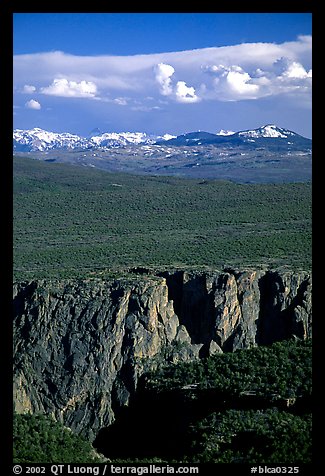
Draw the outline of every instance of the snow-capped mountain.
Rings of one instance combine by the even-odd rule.
[[[235,133],[226,133],[222,130],[217,134],[200,131],[180,135],[173,139],[167,141],[166,145],[182,146],[186,145],[190,146],[203,145],[221,145],[225,147],[234,147],[241,146],[253,149],[256,148],[265,148],[275,150],[300,150],[311,149],[312,141],[292,131],[270,124],[251,130],[240,131]]]
[[[122,146],[130,144],[151,143],[155,142],[157,138],[150,138],[146,133],[138,132],[126,132],[116,133],[103,133],[99,135],[92,136],[90,140],[91,144],[100,147],[106,147],[104,146],[115,147]]]
[[[27,151],[42,151],[61,148],[64,149],[87,148],[88,144],[87,140],[77,135],[68,133],[56,133],[43,130],[39,128],[35,128],[30,130],[22,130],[18,129],[14,130],[13,136],[14,150]]]
[[[101,133],[98,129],[94,129],[87,138],[75,134],[50,132],[39,128],[35,128],[30,130],[15,129],[13,133],[13,146],[15,151],[20,151],[24,152],[31,151],[46,151],[56,149],[64,149],[68,150],[75,149],[84,149],[120,147],[133,144],[137,145],[142,144],[152,144],[159,140],[165,141],[175,137],[169,134],[161,136],[150,136],[145,133],[141,132]]]
[[[156,145],[181,146],[222,145],[226,147],[242,146],[251,148],[264,147],[275,149],[311,149],[311,140],[303,137],[296,133],[287,129],[281,128],[273,124],[269,124],[255,129],[236,132],[221,130],[216,134],[203,131],[191,132],[177,136],[166,134],[160,136],[148,135],[143,132],[107,132],[103,133],[98,129],[94,129],[87,138],[66,132],[60,133],[51,132],[36,128],[29,130],[16,129],[13,133],[13,145],[14,151],[20,152],[37,151],[85,149],[106,149],[122,147],[133,145]]]
[[[269,124],[261,127],[257,129],[249,130],[242,131],[237,133],[239,137],[252,138],[288,138],[292,136],[296,136],[297,134],[287,129],[281,128],[273,124]]]

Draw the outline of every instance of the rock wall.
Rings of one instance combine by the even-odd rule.
[[[36,281],[14,284],[14,404],[17,412],[40,412],[52,415],[67,426],[93,440],[100,429],[111,424],[117,412],[128,403],[137,386],[138,377],[146,370],[168,362],[186,361],[224,351],[232,351],[287,338],[293,335],[303,339],[311,336],[311,276],[307,273],[224,270],[207,273],[192,273],[180,271],[159,273],[155,276],[135,275],[129,279],[112,280],[56,281]]]

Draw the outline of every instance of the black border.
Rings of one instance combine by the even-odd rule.
[[[313,474],[322,461],[321,451],[322,425],[321,420],[322,410],[322,401],[317,401],[323,393],[321,366],[322,332],[319,326],[324,319],[320,301],[322,281],[320,262],[320,242],[323,232],[322,219],[324,215],[320,185],[322,176],[322,161],[325,160],[320,152],[318,128],[322,126],[322,110],[317,114],[319,102],[317,67],[321,60],[316,58],[322,48],[317,45],[321,40],[320,34],[322,22],[321,11],[321,2],[297,0],[293,2],[273,0],[269,3],[262,0],[258,2],[212,2],[196,4],[194,9],[184,12],[180,6],[175,10],[175,2],[170,9],[164,2],[165,11],[148,11],[148,5],[142,7],[137,3],[137,11],[128,8],[124,11],[111,8],[110,2],[91,1],[91,10],[85,11],[79,1],[75,8],[66,2],[51,4],[33,2],[3,1],[0,5],[0,36],[2,73],[0,77],[2,94],[1,109],[2,118],[0,129],[2,133],[0,137],[2,146],[1,177],[2,183],[0,189],[3,194],[1,202],[2,219],[1,238],[3,263],[0,275],[2,313],[1,326],[1,380],[0,403],[1,453],[0,462],[1,474],[12,474],[12,417],[13,413],[12,384],[12,285],[13,278],[12,267],[13,230],[12,223],[12,175],[12,109],[13,105],[11,92],[13,83],[12,69],[13,63],[13,13],[165,13],[312,13],[313,29],[313,75],[314,93],[313,98],[317,97],[317,101],[313,101],[313,149],[314,153],[313,172],[313,258],[314,292],[313,307],[316,312],[315,329],[313,340],[313,360],[314,383],[316,387],[314,422],[314,458],[312,466],[304,466],[300,474]],[[239,474],[250,474],[248,465],[220,465],[207,464],[200,467],[200,475],[207,474],[227,475],[229,470]],[[320,209],[321,215],[317,217]]]

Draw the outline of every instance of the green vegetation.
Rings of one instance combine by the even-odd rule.
[[[206,359],[162,367],[151,375],[149,373],[147,387],[158,392],[179,388],[199,382],[201,389],[213,389],[230,397],[238,396],[241,392],[254,391],[259,396],[275,393],[284,398],[310,396],[312,380],[312,366],[311,355],[312,347],[311,340],[296,342],[292,340],[274,343],[271,347],[261,346],[238,350],[232,353],[217,354]]]
[[[168,389],[175,389],[199,382],[197,391],[186,397],[196,401],[196,406],[208,408],[208,415],[193,422],[187,437],[191,442],[184,461],[227,463],[235,462],[258,463],[276,463],[297,464],[311,461],[311,422],[312,358],[312,340],[300,341],[291,340],[275,343],[268,347],[263,346],[210,357],[197,362],[183,363],[161,369],[149,377],[147,388],[159,392],[164,392]],[[219,411],[217,402],[223,402],[223,411]],[[291,408],[286,406],[289,397],[293,404]]]
[[[63,164],[47,163],[25,158],[14,158],[14,274],[16,279],[101,275],[137,266],[153,268],[188,267],[195,268],[231,266],[262,266],[277,267],[284,266],[306,269],[311,267],[311,183],[275,184],[236,184],[218,180],[182,179],[173,177],[139,176],[107,172]]]
[[[143,378],[142,387],[135,402],[117,423],[96,441],[97,448],[109,458],[117,461],[133,462],[136,455],[138,461],[157,461],[160,457],[161,461],[194,463],[198,462],[221,463],[270,463],[295,464],[311,462],[311,341],[289,340],[273,344],[225,354],[219,354],[199,361],[169,365],[147,374]]]
[[[13,424],[13,463],[94,463],[102,461],[94,451],[90,443],[55,421],[42,415],[21,415],[15,414]]]
[[[247,463],[290,464],[294,465],[311,462],[311,414],[300,416],[273,409],[261,410],[229,410],[223,413],[214,413],[207,418],[199,422],[192,432],[193,444],[192,451],[196,453],[195,457],[187,457],[188,461],[223,463]]]

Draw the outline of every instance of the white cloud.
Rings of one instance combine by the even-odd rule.
[[[283,74],[284,77],[291,78],[302,79],[304,78],[311,77],[312,73],[311,69],[307,74],[307,72],[303,66],[299,63],[294,61],[290,64],[289,65],[287,69]]]
[[[27,94],[31,94],[35,92],[36,91],[36,87],[32,85],[26,85],[28,84],[24,85],[22,92]]]
[[[119,105],[124,106],[128,104],[128,102],[126,98],[124,97],[118,97],[114,99],[113,102]]]
[[[296,60],[291,59],[287,57],[281,57],[273,63],[272,68],[270,68],[271,74],[274,73],[278,79],[285,79],[289,80],[311,78],[312,76],[312,72],[311,68],[308,72],[302,64]]]
[[[285,95],[304,95],[304,99],[308,94],[311,100],[311,86],[312,70],[306,71],[302,64],[287,57],[281,57],[264,69],[256,67],[249,72],[244,70],[239,64],[227,65],[222,64],[206,66],[203,70],[208,78],[213,77],[214,95],[209,87],[209,79],[206,80],[205,88],[203,89],[201,94],[203,98],[213,99],[213,98],[224,101],[234,101],[244,99],[256,99],[268,96]]]
[[[147,112],[151,112],[155,110],[159,110],[162,108],[158,106],[157,106],[137,105],[136,106],[132,106],[131,109],[134,111]]]
[[[178,102],[189,103],[197,102],[200,100],[199,99],[195,92],[195,88],[193,87],[188,87],[184,81],[178,81],[176,85],[175,91],[176,99]]]
[[[225,66],[222,64],[218,65],[212,65],[206,71],[211,74],[215,73],[214,83],[215,93],[220,100],[226,100],[255,99],[266,94],[260,91],[260,86],[268,84],[264,77],[261,77],[261,72],[259,72],[258,77],[253,79],[243,68],[238,65]]]
[[[25,107],[29,109],[40,110],[41,108],[41,104],[37,101],[33,99],[31,99],[25,103]]]
[[[242,71],[229,71],[227,74],[227,81],[230,87],[234,92],[247,97],[257,97],[259,90],[259,86],[255,84],[250,84],[251,79],[250,75],[246,72]]]
[[[178,102],[185,103],[191,103],[199,101],[199,99],[195,92],[195,88],[191,86],[187,86],[185,81],[177,81],[176,85],[174,86],[172,81],[172,77],[175,72],[175,68],[168,64],[163,63],[159,63],[154,67],[155,74],[155,78],[158,83],[160,87],[160,93],[164,96],[170,96]]]
[[[18,94],[23,92],[31,94],[37,91],[42,94],[72,98],[89,98],[104,102],[114,102],[122,106],[133,107],[137,99],[142,103],[148,95],[153,98],[151,106],[160,105],[164,99],[166,106],[171,100],[177,103],[191,103],[214,100],[221,101],[235,101],[256,99],[268,96],[287,95],[295,98],[303,103],[311,102],[311,36],[300,36],[295,41],[280,43],[244,43],[235,45],[155,54],[127,56],[78,56],[57,52],[14,56],[14,66],[15,92]]]
[[[79,82],[73,81],[63,78],[55,78],[52,83],[47,87],[43,87],[39,90],[42,94],[58,96],[64,97],[87,98],[95,98],[97,91],[97,87],[95,83],[88,81],[83,80]]]
[[[171,76],[174,74],[175,70],[171,65],[162,63],[160,63],[156,65],[155,70],[155,76],[156,80],[160,86],[160,93],[165,96],[167,96],[171,95],[173,91],[172,86]]]

